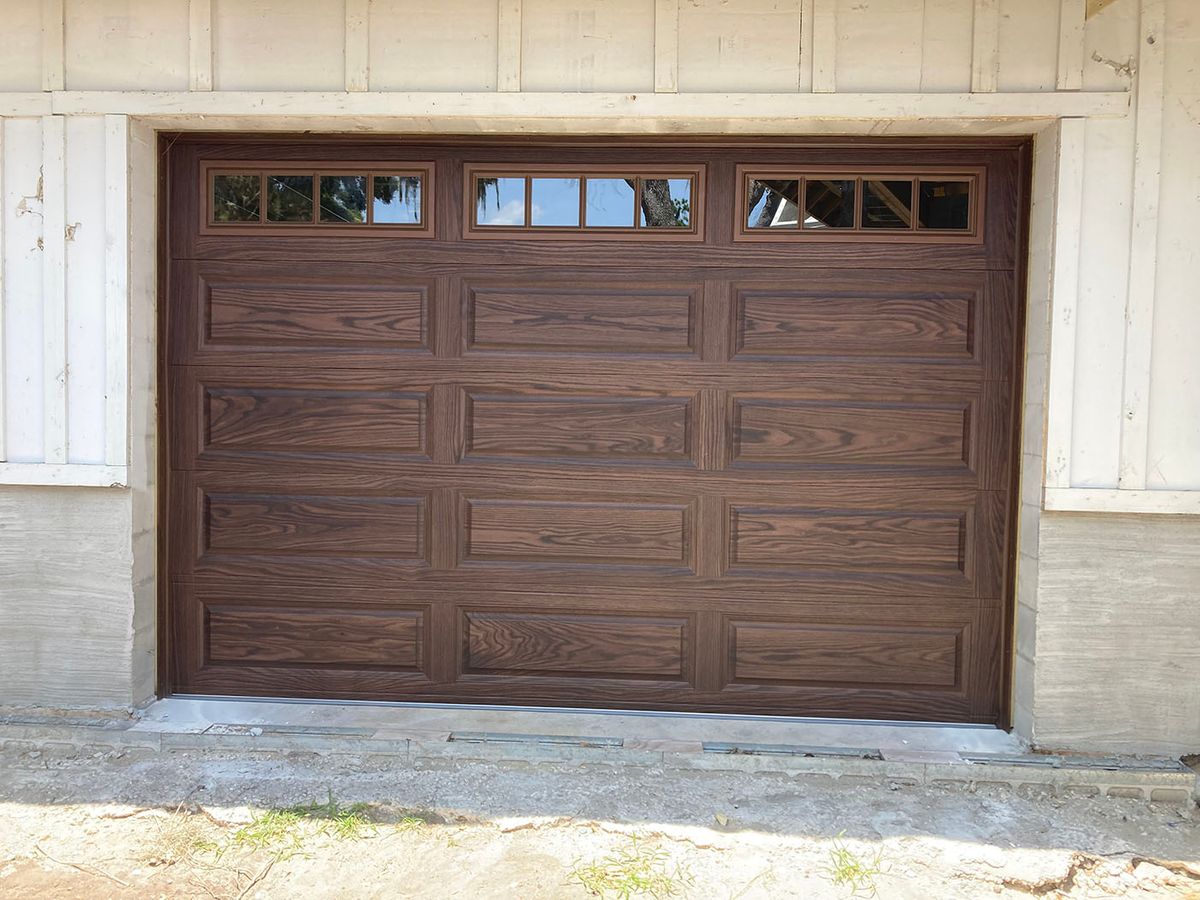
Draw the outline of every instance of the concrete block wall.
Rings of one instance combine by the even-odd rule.
[[[151,688],[142,676],[135,684],[132,516],[130,490],[48,487],[0,487],[0,643],[0,704],[87,708],[125,707],[146,699]]]
[[[1043,512],[1041,520],[1038,574],[1035,681],[1032,692],[1032,736],[1038,747],[1138,754],[1177,755],[1200,753],[1200,520],[1190,516],[1118,516]]]

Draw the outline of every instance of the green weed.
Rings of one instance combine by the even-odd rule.
[[[881,848],[872,856],[864,858],[850,850],[841,840],[845,832],[839,832],[830,851],[830,864],[826,870],[833,884],[848,887],[852,896],[874,897],[877,892],[875,877],[884,873],[883,862],[883,849]]]
[[[689,869],[681,865],[669,866],[669,855],[662,849],[648,845],[640,838],[632,836],[629,845],[588,864],[575,867],[571,874],[571,881],[579,884],[591,893],[600,897],[621,900],[642,896],[650,897],[656,900],[683,896],[694,883],[694,878]]]

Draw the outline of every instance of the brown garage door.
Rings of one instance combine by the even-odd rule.
[[[238,141],[179,137],[170,146],[165,278],[166,687],[184,693],[641,708],[1003,723],[1011,562],[1024,149],[1006,145],[452,144],[284,140]]]

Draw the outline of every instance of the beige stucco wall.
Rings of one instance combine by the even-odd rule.
[[[1084,515],[1046,512],[1041,519],[1037,598],[1036,675],[1033,690],[1033,738],[1044,748],[1180,755],[1200,751],[1200,520],[1193,517]]]
[[[121,707],[145,700],[151,686],[145,683],[147,647],[135,639],[131,492],[123,489],[40,487],[0,487],[0,609],[4,618],[0,631],[0,705],[24,704],[65,707]]]

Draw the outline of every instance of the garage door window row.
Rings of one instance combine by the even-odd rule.
[[[949,240],[980,237],[981,172],[934,172],[922,173],[895,171],[831,172],[764,171],[740,168],[741,206],[738,238],[745,240],[834,239],[845,237],[856,239]]]
[[[431,192],[431,166],[401,170],[364,166],[360,168],[332,167],[298,169],[269,164],[261,168],[211,169],[207,172],[209,206],[205,225],[227,230],[239,226],[297,228],[309,227],[338,229],[355,226],[370,228],[430,232],[429,199]]]
[[[519,168],[489,168],[468,166],[464,191],[470,208],[466,212],[469,237],[492,237],[520,231],[535,236],[561,236],[573,232],[589,238],[614,234],[628,237],[630,233],[679,239],[699,236],[699,215],[703,202],[701,169],[684,167],[676,170],[637,168],[619,170],[548,167],[539,169]]]

